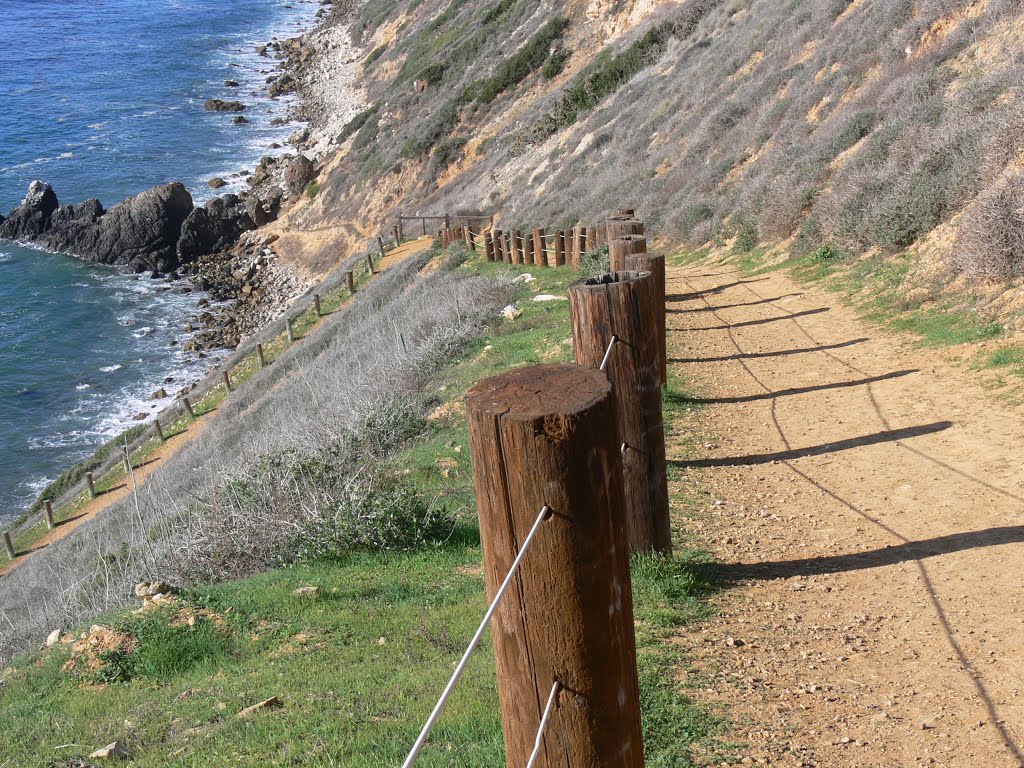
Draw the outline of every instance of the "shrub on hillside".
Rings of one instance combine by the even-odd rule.
[[[954,255],[954,262],[960,270],[967,274],[997,279],[1024,275],[1024,174],[1018,172],[1005,175],[994,184],[982,192],[962,217]]]
[[[562,36],[569,23],[565,17],[556,17],[547,22],[522,48],[501,64],[495,74],[471,86],[477,101],[484,104],[489,104],[500,94],[518,84],[534,71],[542,66],[549,57],[552,45]]]

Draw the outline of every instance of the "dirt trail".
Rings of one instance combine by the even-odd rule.
[[[27,549],[21,552],[15,560],[4,562],[0,567],[0,577],[22,565],[32,554],[69,535],[77,528],[131,492],[131,482],[126,480],[87,503],[73,517],[58,524],[55,529],[48,531]],[[147,456],[142,465],[134,470],[134,480],[137,485],[143,484],[152,472],[159,468],[167,459],[200,434],[208,422],[208,418],[201,418],[188,426],[185,431],[175,435]],[[403,244],[387,253],[375,266],[375,273],[384,271],[404,261],[409,257],[432,246],[433,238],[421,238]],[[318,323],[296,342],[300,343],[322,327]]]
[[[680,447],[668,449],[685,476],[710,492],[707,514],[685,524],[717,554],[726,585],[722,615],[679,642],[691,651],[708,678],[697,682],[699,699],[727,704],[746,763],[800,766],[965,766],[987,768],[1024,765],[1024,541],[1024,424],[1018,411],[991,401],[968,371],[945,363],[948,352],[918,349],[903,340],[882,336],[824,291],[800,286],[783,273],[745,278],[727,265],[699,265],[668,270],[669,354],[672,366],[693,383],[706,404],[674,426],[702,436],[700,450],[683,458]]]

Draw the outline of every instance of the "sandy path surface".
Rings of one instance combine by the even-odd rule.
[[[883,336],[826,292],[800,286],[783,273],[744,278],[727,266],[700,265],[668,269],[669,362],[691,382],[704,404],[675,427],[700,436],[700,447],[683,458],[681,446],[669,446],[669,455],[687,478],[710,492],[700,520],[683,522],[717,554],[727,589],[719,599],[723,613],[698,632],[678,637],[705,673],[696,697],[727,706],[745,763],[802,766],[973,766],[988,768],[1024,765],[1024,568],[1024,425],[1019,412],[988,398],[969,371],[946,364],[943,351],[918,349],[903,340]]]

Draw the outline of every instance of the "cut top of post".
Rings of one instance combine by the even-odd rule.
[[[600,371],[575,365],[551,364],[510,370],[479,382],[466,395],[467,408],[475,412],[491,414],[504,419],[525,420],[541,419],[552,414],[569,414],[587,410],[607,397],[611,386],[607,377]],[[545,432],[553,439],[557,439],[560,432],[571,428],[570,424],[545,423]]]

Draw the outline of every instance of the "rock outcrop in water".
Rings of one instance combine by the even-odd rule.
[[[52,250],[72,254],[90,262],[122,266],[137,272],[146,271],[171,272],[199,258],[231,247],[241,233],[256,226],[242,201],[235,194],[212,199],[201,208],[195,208],[190,194],[181,183],[175,182],[154,187],[107,210],[96,199],[61,207],[51,186],[36,180],[31,184],[24,200],[6,219],[0,219],[0,238],[28,242]]]
[[[41,181],[34,181],[30,185],[26,196],[19,207],[15,208],[0,225],[0,238],[15,240],[35,240],[48,228],[52,214],[58,209],[58,199],[51,186]]]

